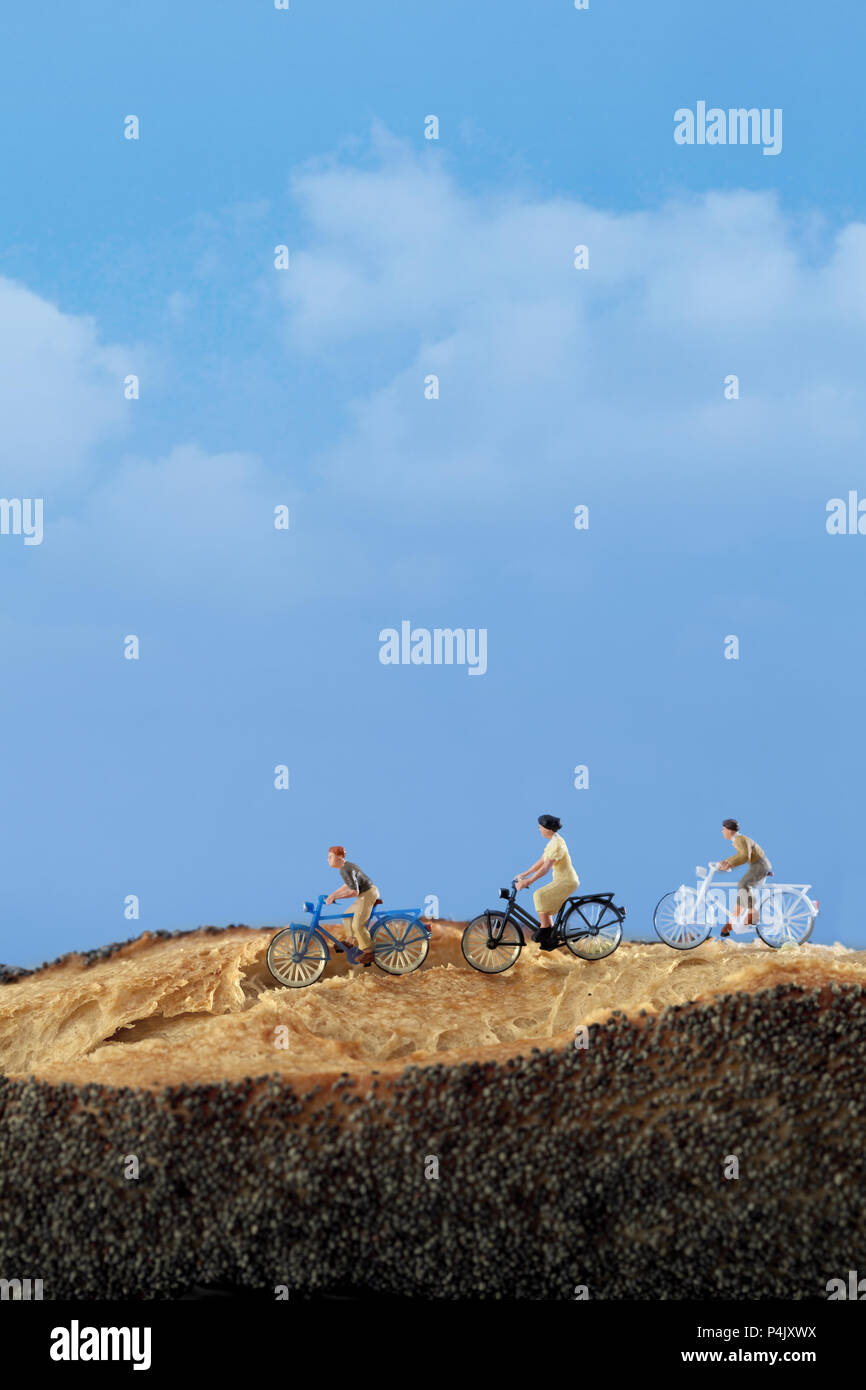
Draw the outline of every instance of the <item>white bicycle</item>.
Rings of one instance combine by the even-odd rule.
[[[707,940],[715,926],[723,926],[728,920],[732,921],[734,934],[747,934],[753,927],[738,927],[729,906],[728,897],[736,894],[736,888],[712,887],[713,877],[720,867],[718,862],[709,864],[708,870],[698,865],[695,876],[702,880],[698,888],[684,885],[664,896],[656,907],[653,919],[655,930],[664,943],[678,950],[693,949]],[[777,884],[768,887],[766,880],[751,892],[758,919],[754,927],[762,941],[775,950],[789,943],[801,945],[811,934],[818,911],[818,901],[809,898],[808,891],[811,885]]]

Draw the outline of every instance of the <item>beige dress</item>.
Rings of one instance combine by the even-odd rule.
[[[550,839],[544,852],[544,858],[553,864],[553,880],[534,892],[533,899],[536,912],[555,914],[565,901],[575,892],[579,885],[579,878],[574,868],[565,841],[557,834]]]

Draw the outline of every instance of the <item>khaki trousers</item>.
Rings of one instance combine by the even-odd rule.
[[[739,907],[751,913],[754,909],[754,896],[752,889],[756,887],[768,876],[769,868],[765,861],[757,860],[748,865],[746,871],[738,882],[738,891],[737,898]]]
[[[351,917],[347,915],[344,920],[347,926],[350,925],[357,945],[362,949],[369,949],[373,944],[366,925],[380,895],[378,889],[374,884],[371,888],[357,897],[353,913]]]

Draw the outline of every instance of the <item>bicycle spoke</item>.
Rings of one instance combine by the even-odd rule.
[[[757,930],[762,940],[768,945],[776,949],[787,943],[800,945],[810,936],[814,921],[814,908],[804,892],[778,885],[767,891],[766,896],[762,896]]]
[[[416,919],[391,918],[382,920],[375,924],[371,933],[376,964],[387,973],[398,975],[408,973],[420,967],[426,958],[429,947],[429,934]]]
[[[505,920],[501,914],[485,914],[469,923],[463,934],[462,949],[464,957],[472,967],[484,973],[500,973],[514,964],[519,956],[522,942],[519,931],[513,922]]]
[[[670,947],[680,950],[692,949],[705,941],[711,932],[705,900],[699,900],[696,891],[683,886],[675,892],[666,895],[656,907],[653,919],[655,930],[662,941]]]
[[[289,987],[304,987],[319,978],[325,967],[328,957],[327,950],[311,928],[293,925],[275,937],[269,945],[266,959],[270,971],[280,983]]]
[[[585,960],[599,960],[613,953],[620,943],[622,935],[622,919],[619,910],[607,899],[578,902],[573,904],[562,925],[562,934],[566,945],[572,953]],[[583,930],[575,924],[575,916],[583,923]]]

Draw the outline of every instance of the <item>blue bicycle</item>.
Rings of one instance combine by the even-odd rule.
[[[308,925],[292,923],[274,936],[269,944],[266,957],[269,970],[279,983],[290,988],[302,988],[314,983],[321,977],[330,958],[329,941],[338,952],[344,953],[350,964],[357,964],[362,951],[356,945],[345,945],[322,925],[323,921],[348,923],[345,911],[324,917],[321,912],[327,896],[323,894],[314,902],[304,902],[304,910],[312,915]],[[367,924],[373,946],[375,964],[389,975],[404,975],[418,969],[427,957],[432,931],[420,920],[422,908],[414,909],[373,912]]]

